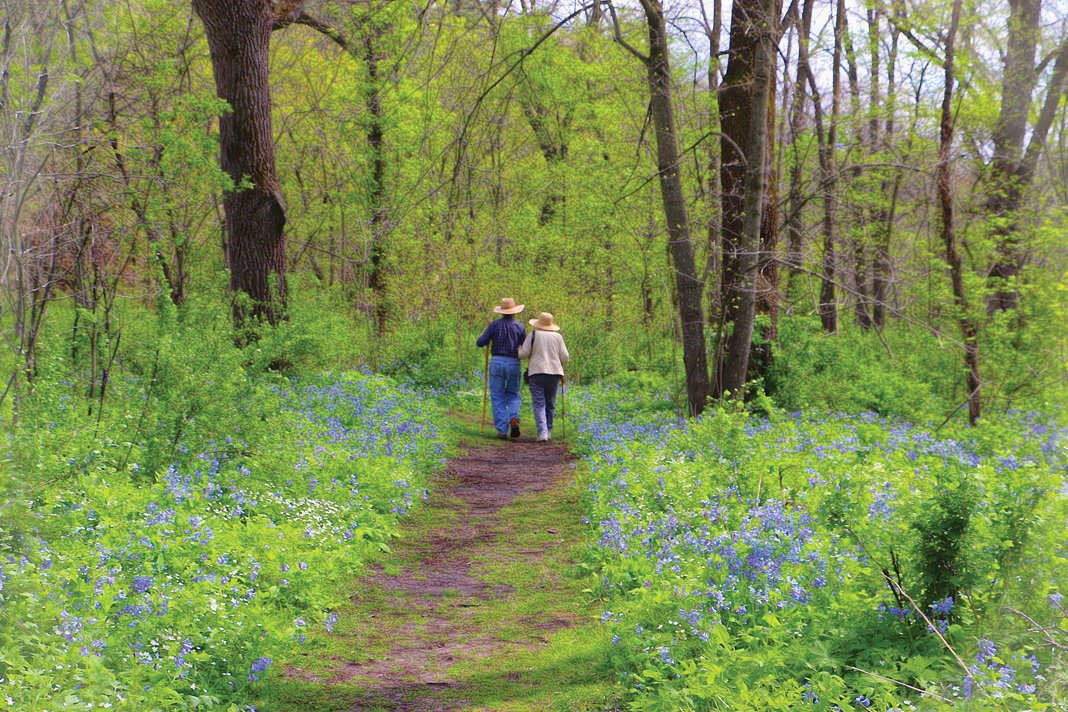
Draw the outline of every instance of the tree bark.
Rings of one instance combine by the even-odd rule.
[[[764,195],[767,176],[766,162],[770,92],[774,62],[772,58],[776,28],[775,0],[763,0],[762,4],[756,8],[760,13],[749,18],[755,41],[752,68],[750,123],[746,146],[748,159],[745,172],[745,186],[743,210],[744,220],[737,253],[737,291],[738,298],[733,328],[728,345],[728,359],[722,380],[723,392],[741,400],[744,396],[756,309],[757,260],[760,253],[762,227],[764,223]]]
[[[961,0],[955,0],[946,45],[944,65],[945,85],[941,116],[939,160],[937,169],[938,189],[942,220],[942,237],[949,268],[958,321],[963,336],[967,377],[969,420],[973,427],[981,416],[981,380],[979,366],[978,329],[969,308],[963,285],[962,262],[957,249],[951,176],[950,155],[953,137],[953,97],[955,40],[961,12]]]
[[[721,140],[720,182],[722,190],[721,231],[722,239],[721,278],[721,300],[727,322],[733,321],[741,294],[736,286],[740,276],[738,246],[744,230],[744,199],[747,177],[747,158],[751,153],[746,146],[750,133],[755,55],[760,42],[757,18],[765,17],[763,0],[735,0],[732,6],[729,58],[719,93]],[[764,230],[761,242],[773,244],[777,225],[777,214],[764,216]],[[776,0],[769,15],[774,23],[780,3]],[[768,212],[775,210],[775,200],[765,200],[764,209]],[[766,118],[773,118],[773,109],[765,107],[760,110]],[[768,101],[775,101],[769,85]],[[765,180],[765,186],[773,185],[771,180]]]
[[[192,0],[193,7],[205,26],[217,93],[228,102],[231,110],[221,116],[219,122],[221,167],[233,180],[235,187],[224,196],[225,228],[229,236],[230,290],[247,294],[251,301],[251,310],[247,315],[240,303],[235,303],[234,314],[235,324],[240,326],[248,316],[275,324],[284,316],[286,289],[285,277],[286,263],[285,238],[286,210],[281,192],[275,163],[268,68],[270,35],[279,19],[273,5],[267,0]]]
[[[763,0],[735,0],[732,6],[729,59],[719,94],[721,137],[720,181],[722,190],[720,299],[723,323],[734,322],[738,316],[738,308],[749,298],[743,294],[747,256],[742,254],[745,225],[745,196],[748,178],[748,161],[756,156],[748,146],[754,102],[754,80],[758,49],[762,41],[764,17],[773,33],[778,33],[778,12],[782,2],[773,0],[770,11],[765,10]],[[775,338],[778,315],[778,274],[776,261],[768,260],[760,270],[753,288],[757,290],[756,309],[772,317],[767,337]],[[753,263],[758,264],[761,251],[773,252],[777,241],[778,218],[777,201],[773,194],[762,198],[761,230]],[[775,56],[771,56],[765,99],[770,104],[758,110],[769,124],[764,135],[774,135],[774,118]],[[777,175],[773,158],[773,142],[765,141],[765,152],[755,159],[767,171],[763,183],[766,192],[775,193],[777,189]],[[732,355],[716,352],[713,395],[718,398],[724,393],[727,364]],[[771,353],[767,353],[757,364],[765,367]]]
[[[1038,27],[1042,0],[1009,0],[1010,12],[1002,87],[1002,98],[997,125],[993,134],[993,156],[986,208],[994,223],[994,232],[997,242],[997,256],[989,271],[988,278],[991,293],[986,301],[988,314],[1016,307],[1017,295],[1013,282],[1019,271],[1019,245],[1014,215],[1020,207],[1023,189],[1019,173],[1032,94],[1036,80],[1034,61],[1038,40]]]
[[[707,141],[707,183],[705,193],[709,216],[707,222],[707,249],[704,281],[709,303],[708,316],[710,321],[715,320],[722,306],[721,294],[719,288],[721,237],[721,214],[720,155],[714,142]],[[708,91],[712,98],[708,122],[710,128],[718,128],[720,123],[719,100],[718,94],[720,85],[721,67],[719,52],[722,32],[722,0],[714,0],[711,22],[705,11],[704,2],[700,3],[703,25],[710,49],[710,57],[707,74]]]
[[[657,166],[678,296],[689,411],[691,418],[703,413],[709,393],[709,385],[704,328],[703,303],[703,284],[697,275],[685,193],[683,188],[676,127],[672,102],[672,79],[669,60],[669,38],[662,6],[655,0],[642,1],[648,22],[650,50],[647,74],[651,95],[651,107],[657,142]]]

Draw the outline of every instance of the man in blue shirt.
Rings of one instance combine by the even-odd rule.
[[[494,424],[497,430],[497,439],[508,439],[509,426],[512,439],[520,436],[519,413],[522,402],[520,390],[522,371],[517,351],[525,339],[525,327],[515,320],[514,315],[524,310],[525,305],[516,305],[513,298],[503,298],[500,306],[495,307],[493,311],[502,315],[500,319],[491,321],[483,333],[476,341],[477,347],[483,347],[492,342],[489,366],[489,382]]]

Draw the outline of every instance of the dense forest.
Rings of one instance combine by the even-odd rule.
[[[896,645],[899,667],[885,672],[914,692],[866,687],[849,676],[872,661],[828,643],[883,624],[792,618],[821,647],[795,651],[780,631],[774,655],[836,660],[809,670],[771,666],[792,683],[747,709],[922,704],[924,690],[982,686],[981,674],[931,663],[997,633],[1056,674],[1008,686],[1006,673],[987,674],[991,705],[1062,704],[1064,632],[1065,397],[1068,393],[1068,8],[1051,0],[747,0],[663,3],[344,0],[136,2],[3,0],[0,4],[0,335],[0,417],[7,444],[0,500],[0,671],[21,710],[85,703],[173,710],[202,704],[185,673],[210,688],[203,704],[265,704],[257,679],[272,663],[245,633],[231,632],[249,684],[198,676],[216,642],[168,633],[173,677],[131,671],[104,629],[129,612],[91,624],[60,601],[123,585],[148,601],[160,580],[163,549],[195,548],[213,515],[218,539],[245,558],[290,511],[279,483],[351,515],[301,555],[331,573],[233,606],[280,640],[305,639],[291,619],[336,622],[333,586],[361,560],[385,554],[418,489],[428,492],[449,440],[443,408],[475,408],[484,363],[473,343],[503,295],[556,315],[568,342],[586,514],[594,524],[586,570],[600,574],[607,603],[622,590],[640,616],[678,616],[674,602],[641,598],[668,579],[625,562],[633,517],[723,507],[720,525],[741,532],[758,520],[779,538],[746,545],[825,572],[838,559],[842,583],[875,577],[837,603],[840,617],[887,597],[906,632],[872,634],[873,646]],[[756,639],[736,637],[746,614],[780,599],[750,593],[689,638],[616,646],[637,630],[618,610],[602,620],[619,634],[606,653],[633,709],[716,709],[724,689],[770,685],[756,673],[742,681],[688,668],[718,645],[758,658]],[[325,425],[336,409],[351,409],[341,456],[358,469],[292,482],[338,442]],[[199,501],[183,544],[117,533],[118,521],[156,528]],[[214,602],[215,574],[190,564],[181,585]],[[677,544],[698,530],[657,520],[658,535]],[[809,514],[834,533],[833,552],[810,538]],[[853,465],[825,472],[821,438]],[[898,522],[887,524],[889,481],[902,488]],[[791,469],[811,475],[809,496],[783,474]],[[230,475],[263,485],[257,505]],[[867,546],[893,558],[869,568]],[[237,504],[206,504],[226,489]],[[329,480],[352,496],[315,490]],[[261,564],[240,574],[251,587]],[[47,677],[55,663],[77,672]],[[664,589],[692,584],[693,571]]]

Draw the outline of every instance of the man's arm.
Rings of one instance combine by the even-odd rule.
[[[494,325],[496,322],[491,321],[490,323],[480,337],[476,341],[476,346],[480,348],[489,344],[493,337],[494,329]]]

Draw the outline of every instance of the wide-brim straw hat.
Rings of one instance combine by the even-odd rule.
[[[525,305],[516,305],[514,298],[502,298],[500,306],[494,307],[493,311],[497,313],[506,314],[515,314],[525,310]]]
[[[553,314],[546,312],[541,312],[538,317],[539,318],[529,320],[529,324],[540,330],[559,331],[560,329],[559,325],[555,324]]]

